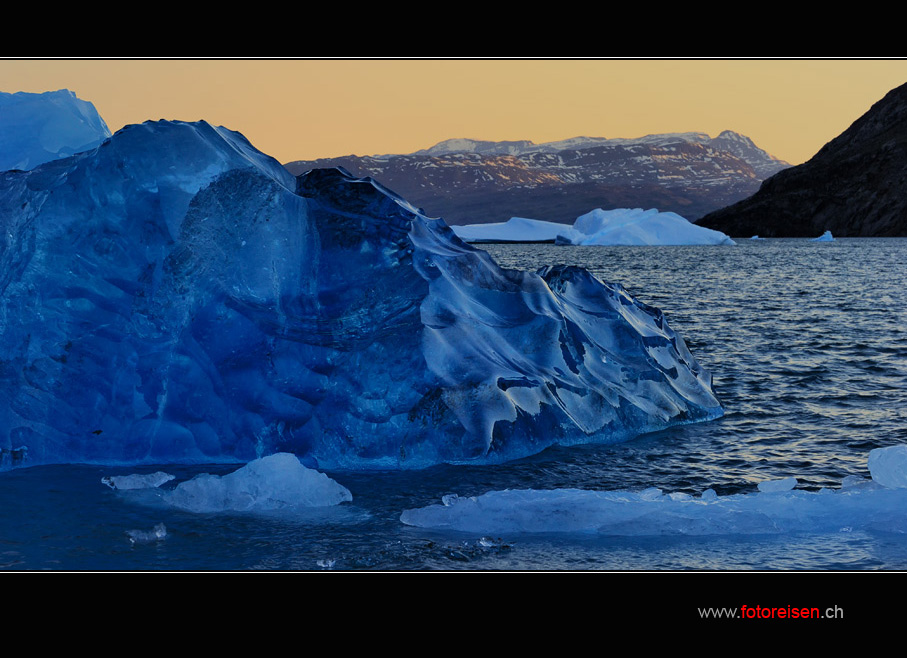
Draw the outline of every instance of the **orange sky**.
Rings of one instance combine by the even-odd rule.
[[[67,88],[94,104],[112,131],[150,119],[204,120],[242,132],[254,146],[283,162],[351,154],[406,153],[455,137],[495,140],[529,139],[538,143],[579,136],[634,137],[663,132],[700,131],[714,136],[726,128],[745,134],[770,153],[795,165],[808,159],[891,89],[907,82],[907,60],[283,60],[4,60],[0,60],[0,91],[46,91]]]

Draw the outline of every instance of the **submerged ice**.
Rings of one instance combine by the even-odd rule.
[[[294,179],[278,162],[256,150],[239,133],[198,123],[160,121],[126,127],[94,149],[28,170],[0,173],[0,457],[19,455],[18,463],[100,462],[137,463],[245,461],[287,451],[318,468],[419,468],[438,463],[492,463],[536,453],[553,443],[612,442],[676,424],[715,418],[722,413],[709,377],[659,311],[637,301],[618,285],[603,283],[579,268],[552,266],[533,274],[502,269],[487,254],[460,241],[441,219],[430,219],[370,178],[358,179],[341,170],[315,170]]]

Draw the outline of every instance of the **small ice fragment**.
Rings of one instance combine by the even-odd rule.
[[[701,500],[706,501],[710,501],[717,500],[718,496],[715,490],[710,488],[702,492],[701,496]]]
[[[151,531],[135,530],[128,530],[126,534],[131,544],[142,543],[147,543],[162,540],[167,536],[166,526],[162,523],[158,523]]]
[[[322,559],[317,561],[317,565],[323,569],[332,569],[337,561],[333,559]]]
[[[278,453],[252,461],[235,471],[223,476],[202,473],[187,481],[180,483],[166,499],[169,504],[188,511],[204,513],[214,513],[230,511],[263,511],[312,507],[327,507],[353,500],[349,490],[319,471],[305,467],[294,454]]]
[[[458,494],[448,494],[443,496],[442,497],[442,504],[446,507],[456,504],[458,500]]]
[[[651,487],[642,491],[639,495],[640,499],[645,500],[656,500],[662,497],[662,492],[659,488],[655,487]]]
[[[873,481],[887,488],[907,488],[907,445],[898,445],[889,447],[875,449],[869,452],[868,467]]]
[[[169,481],[175,479],[175,476],[159,471],[151,474],[137,474],[118,476],[110,476],[104,477],[101,481],[112,489],[125,490],[149,488],[156,488]]]
[[[790,477],[786,478],[759,482],[758,489],[760,492],[767,493],[783,492],[791,490],[797,485],[797,479],[794,477]]]

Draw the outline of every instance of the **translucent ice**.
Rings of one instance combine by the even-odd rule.
[[[160,471],[150,474],[135,474],[119,476],[110,476],[102,478],[102,482],[113,489],[122,490],[128,490],[150,488],[156,488],[167,482],[174,480],[175,476]]]
[[[68,89],[43,93],[0,93],[0,171],[12,169],[31,169],[45,162],[94,148],[111,135],[110,131],[91,103],[80,99]]]
[[[723,413],[711,389],[711,380],[658,310],[638,302],[618,285],[603,283],[582,269],[558,266],[531,273],[500,269],[486,253],[459,241],[441,219],[430,219],[370,178],[358,179],[341,170],[314,170],[295,179],[275,160],[257,151],[238,133],[204,124],[163,121],[125,127],[95,149],[0,178],[0,452],[27,455],[27,463],[73,462],[138,463],[246,461],[277,452],[291,452],[317,468],[419,468],[442,462],[492,463],[533,454],[554,443],[613,442],[672,425],[715,418]]]
[[[822,235],[816,238],[812,239],[812,241],[823,242],[827,242],[834,241],[834,238],[830,230],[826,230]]]
[[[857,529],[907,533],[907,445],[871,451],[869,462],[874,481],[854,482],[860,478],[851,478],[838,490],[824,489],[818,492],[791,490],[797,480],[792,477],[760,484],[760,493],[719,496],[710,488],[699,497],[682,494],[665,494],[655,487],[641,491],[596,491],[572,489],[491,491],[483,495],[468,498],[447,494],[441,504],[403,511],[401,520],[404,524],[426,528],[483,533],[526,533],[545,532],[590,533],[604,535],[666,535],[773,534],[787,532],[834,532]],[[889,484],[882,486],[876,481],[876,472]]]
[[[324,474],[302,465],[296,456],[284,452],[255,460],[228,475],[220,476],[204,473],[180,484],[164,498],[168,504],[188,511],[210,513],[230,511],[255,512],[301,508],[333,506],[353,499],[350,491]]]
[[[794,477],[790,477],[786,478],[761,482],[756,486],[760,492],[769,493],[774,493],[792,490],[797,484],[797,479]]]
[[[892,488],[907,488],[907,445],[898,445],[889,447],[875,449],[870,452],[868,460],[868,467],[873,481],[885,487]]]

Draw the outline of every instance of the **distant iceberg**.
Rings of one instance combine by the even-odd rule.
[[[735,245],[734,241],[723,233],[694,224],[674,212],[660,212],[656,209],[645,210],[637,208],[608,210],[597,209],[578,217],[572,226],[551,222],[515,217],[503,223],[454,226],[453,231],[463,240],[469,242],[552,242],[565,245],[630,246],[718,245]]]
[[[665,493],[656,487],[639,491],[598,491],[573,489],[492,491],[477,497],[444,496],[441,504],[403,511],[401,520],[404,524],[423,528],[480,533],[584,533],[612,536],[671,536],[775,534],[789,532],[833,532],[864,530],[907,533],[907,445],[871,450],[868,462],[872,480],[852,476],[846,478],[838,490],[825,489],[815,492],[793,489],[797,481],[792,477],[761,483],[758,493],[719,496],[710,488],[698,496],[681,493]]]
[[[453,231],[460,239],[470,243],[519,242],[554,242],[558,236],[571,227],[565,224],[519,217],[512,217],[506,222],[452,226]]]
[[[828,242],[835,241],[830,230],[826,230],[822,235],[818,237],[811,240],[811,241],[822,242]]]

